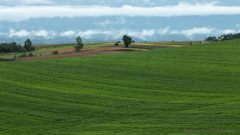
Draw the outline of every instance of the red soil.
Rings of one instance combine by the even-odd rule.
[[[33,60],[51,59],[60,58],[78,57],[89,56],[97,55],[110,54],[115,53],[119,53],[130,52],[128,51],[115,51],[113,50],[119,49],[123,49],[140,50],[147,50],[145,49],[131,48],[127,48],[111,46],[112,47],[86,47],[81,50],[82,51],[88,51],[86,52],[79,52],[72,53],[72,52],[74,52],[74,48],[57,49],[51,50],[49,50],[35,51],[31,53],[51,53],[55,50],[58,50],[58,53],[71,52],[66,54],[50,55],[46,56],[34,57],[27,57],[17,58],[13,59],[16,61]]]
[[[13,60],[18,61],[33,60],[51,59],[60,58],[78,57],[89,56],[97,55],[110,54],[115,53],[119,53],[130,52],[128,51],[96,51],[94,52],[82,52],[74,53],[64,54],[52,55],[37,57],[30,57],[16,58]]]

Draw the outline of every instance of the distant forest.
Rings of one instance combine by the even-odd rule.
[[[217,38],[216,36],[211,36],[205,39],[205,41],[222,41],[236,39],[240,38],[240,33],[236,33],[238,34],[224,34]]]
[[[25,42],[24,46],[19,45],[21,44],[17,45],[16,42],[10,43],[1,43],[0,46],[0,53],[5,53],[18,52],[22,52],[33,51],[36,49],[34,48],[36,47],[32,46],[32,41],[31,43],[30,39],[27,39]]]

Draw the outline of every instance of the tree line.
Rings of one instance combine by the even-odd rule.
[[[0,46],[0,53],[8,53],[17,52],[21,52],[34,51],[35,49],[34,45],[33,47],[32,44],[32,43],[30,39],[28,39],[24,42],[24,46],[22,46],[19,44],[18,46],[16,42],[8,43],[1,43]]]
[[[240,38],[240,33],[233,34],[229,33],[231,34],[224,34],[219,37],[214,36],[210,36],[205,39],[205,41],[222,41],[236,39]]]

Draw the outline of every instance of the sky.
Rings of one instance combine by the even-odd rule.
[[[234,33],[240,33],[240,1],[238,0],[183,0],[0,0],[0,42],[21,42],[29,38],[40,44],[68,42],[75,42],[76,37],[79,36],[83,38],[83,42],[95,42],[99,41],[106,42],[119,41],[125,35],[129,35],[138,42],[147,41],[169,41],[174,40],[178,41],[189,40],[203,40],[209,36],[219,36],[223,34]]]

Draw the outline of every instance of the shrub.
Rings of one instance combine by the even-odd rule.
[[[30,52],[28,56],[30,57],[34,57],[35,56],[31,53]]]
[[[58,54],[58,50],[57,50],[53,52],[53,55]]]
[[[116,46],[120,45],[116,42],[115,45]]]
[[[19,56],[17,57],[27,57],[29,56],[25,53],[23,53]]]

